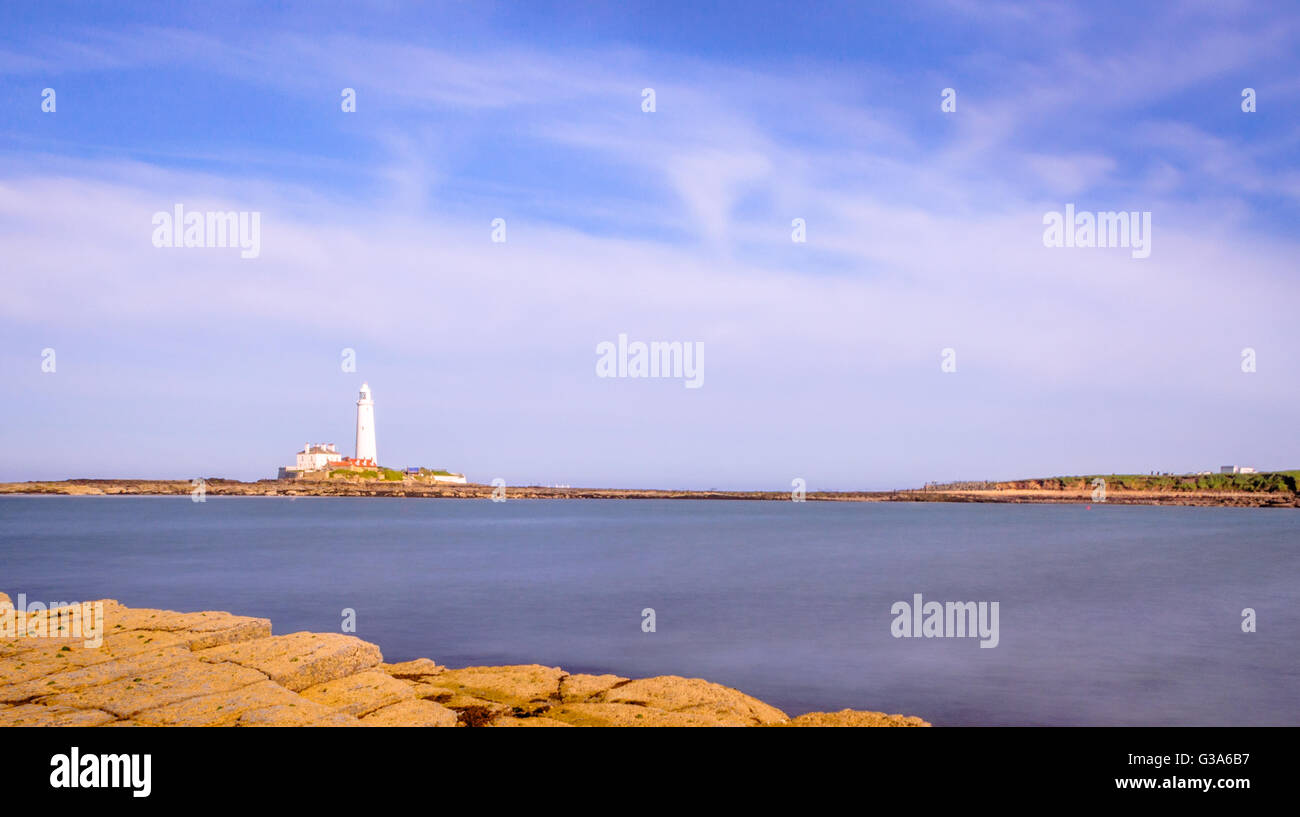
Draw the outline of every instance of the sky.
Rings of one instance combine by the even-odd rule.
[[[1265,469],[1300,468],[1300,350],[1295,343],[1300,290],[1300,9],[1290,3],[1073,4],[921,0],[911,3],[285,3],[269,11],[252,4],[14,3],[0,12],[0,479],[271,477],[309,440],[353,452],[356,395],[363,380],[373,388],[380,463],[443,468],[506,484],[740,489],[879,490],[946,481],[1100,473],[1196,472],[1234,463]],[[599,377],[597,347],[623,335],[633,342],[680,342],[705,351],[696,389],[682,377]],[[1046,246],[1045,217],[1071,211],[1150,213],[1149,256],[1126,247]],[[257,256],[222,246],[158,247],[156,214],[183,211],[258,214]]]

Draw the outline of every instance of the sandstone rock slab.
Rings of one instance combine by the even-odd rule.
[[[544,716],[522,717],[502,717],[491,722],[488,726],[495,727],[572,727],[572,724]]]
[[[384,663],[379,666],[380,670],[395,678],[411,680],[418,680],[428,676],[440,675],[446,668],[427,658],[418,658],[413,660],[394,664]]]
[[[610,674],[597,675],[583,674],[565,675],[560,681],[559,690],[561,700],[567,702],[581,702],[629,681],[630,679]]]
[[[107,712],[94,709],[82,709],[66,706],[48,706],[40,704],[25,704],[17,706],[0,709],[0,727],[16,726],[20,727],[37,726],[45,727],[68,726],[98,726],[115,721],[115,716]]]
[[[927,727],[931,725],[919,717],[887,714],[878,712],[845,709],[834,713],[816,712],[804,714],[792,719],[782,726],[801,727]]]
[[[560,678],[567,674],[558,668],[535,665],[512,665],[497,667],[471,667],[444,671],[432,680],[435,685],[466,695],[510,705],[520,705],[537,702],[558,701]]]
[[[439,727],[453,727],[458,725],[458,717],[456,712],[446,707],[428,700],[412,699],[387,706],[361,718],[361,724],[365,726]]]
[[[156,650],[150,650],[85,666],[58,665],[57,671],[23,682],[0,686],[0,702],[20,702],[57,693],[105,684],[124,678],[142,675],[171,664],[193,659],[191,653],[186,647],[173,645]],[[36,665],[42,669],[48,665],[41,663]]]
[[[132,678],[124,678],[107,684],[55,694],[40,701],[47,704],[100,709],[111,713],[120,718],[132,718],[145,711],[195,697],[233,690],[266,680],[266,676],[256,670],[229,663],[211,663],[188,659]]]
[[[292,691],[300,691],[317,684],[342,678],[376,666],[382,662],[382,656],[377,646],[348,635],[329,633],[322,634],[301,632],[224,645],[197,651],[196,655],[206,662],[228,662],[255,669]]]
[[[693,679],[674,676],[659,676],[652,678],[636,680],[612,689],[599,698],[602,702],[635,704],[675,712],[688,712],[711,717],[727,725],[743,726],[780,723],[788,720],[788,716],[780,710],[734,689],[700,679]]]
[[[395,678],[380,670],[367,670],[360,673],[309,687],[301,691],[302,696],[334,710],[360,717],[405,700],[415,699],[415,693],[411,685]]]
[[[284,713],[279,719],[285,725],[301,725],[331,713],[330,709],[319,705],[269,680],[264,680],[245,686],[190,698],[138,713],[134,719],[143,725],[164,726],[180,725],[193,726],[220,726],[243,725],[243,718],[249,718],[255,722],[265,722],[269,719],[256,713],[283,707]]]
[[[210,611],[190,613],[142,608],[135,609],[119,607],[105,611],[105,624],[110,633],[144,629],[166,631],[185,635],[183,640],[191,649],[197,650],[271,636],[271,624],[269,619],[233,615],[222,611]]]
[[[712,727],[738,725],[733,718],[726,721],[704,712],[674,712],[662,709],[625,703],[575,703],[561,705],[547,710],[546,717],[562,721],[574,726],[621,727]]]

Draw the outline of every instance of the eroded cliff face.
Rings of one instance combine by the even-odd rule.
[[[304,632],[274,636],[269,620],[215,612],[188,613],[127,607],[104,599],[101,643],[91,648],[83,634],[69,636],[57,612],[22,613],[16,632],[44,634],[0,638],[0,726],[643,726],[929,726],[919,718],[862,711],[811,713],[796,718],[736,690],[699,679],[665,676],[636,680],[614,675],[571,674],[553,666],[525,665],[448,669],[427,658],[386,664],[378,646],[350,635]],[[0,592],[0,608],[11,601]]]

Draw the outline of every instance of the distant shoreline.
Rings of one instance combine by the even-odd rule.
[[[1269,490],[1205,490],[1168,488],[1126,487],[1118,481],[1110,484],[1101,500],[1083,477],[1000,483],[977,489],[937,487],[888,491],[808,492],[805,497],[808,502],[934,502],[1032,504],[1098,504],[1300,508],[1300,495],[1292,488],[1274,486]],[[484,484],[437,484],[376,480],[367,481],[263,480],[253,482],[219,479],[204,480],[204,496],[301,497],[354,497],[491,499],[498,489]],[[505,487],[506,499],[665,499],[791,502],[791,492],[769,491],[556,488],[541,486]],[[0,495],[51,496],[190,496],[195,488],[187,480],[118,480],[74,479],[70,480],[0,483]]]

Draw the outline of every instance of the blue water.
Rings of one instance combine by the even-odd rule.
[[[1300,724],[1300,511],[1226,508],[671,501],[446,500],[339,498],[209,498],[200,504],[186,498],[0,497],[0,590],[43,601],[115,598],[128,605],[187,610],[219,609],[271,618],[276,633],[339,630],[343,608],[356,610],[358,636],[379,643],[388,661],[427,656],[447,665],[535,663],[636,677],[667,674],[701,677],[739,688],[791,713],[858,708],[919,715],[937,724]],[[999,645],[982,649],[975,638],[893,638],[891,606],[916,594],[930,601],[999,601]],[[1247,606],[1258,613],[1257,633],[1242,633],[1240,615]],[[641,611],[655,608],[656,632],[643,633]]]

